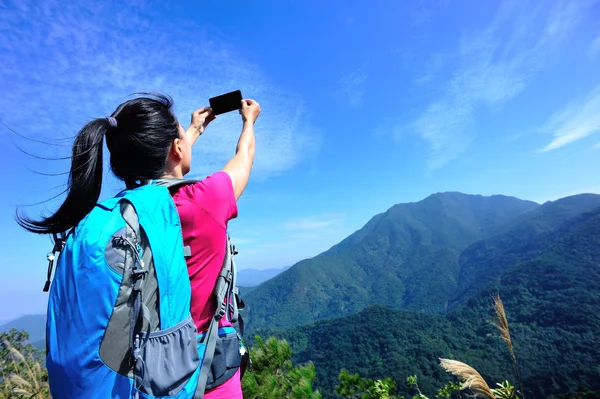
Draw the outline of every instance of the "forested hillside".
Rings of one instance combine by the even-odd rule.
[[[600,208],[575,218],[562,226],[555,242],[532,259],[528,251],[523,250],[524,262],[515,261],[515,265],[503,273],[496,283],[484,288],[464,304],[456,307],[447,316],[429,315],[391,309],[381,306],[370,307],[356,315],[319,322],[275,334],[290,340],[297,362],[314,361],[317,372],[316,385],[330,398],[341,367],[374,378],[392,377],[401,385],[407,375],[417,374],[422,390],[432,393],[451,378],[439,367],[438,358],[443,357],[463,361],[474,367],[491,383],[507,379],[515,381],[509,354],[490,321],[492,317],[492,295],[498,291],[503,298],[527,396],[544,397],[575,390],[581,386],[600,389],[600,348],[597,344],[600,328]]]

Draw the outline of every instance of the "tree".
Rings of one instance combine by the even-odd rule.
[[[24,331],[19,331],[12,329],[8,332],[0,333],[0,399],[13,399],[28,398],[47,399],[51,398],[49,390],[47,371],[43,366],[41,360],[43,352],[28,343],[29,335]]]
[[[335,390],[337,394],[345,398],[354,399],[399,399],[403,397],[393,395],[396,393],[396,384],[390,377],[383,380],[374,380],[361,377],[358,373],[354,374],[350,374],[346,369],[342,369],[339,376],[339,384]]]
[[[259,336],[255,336],[255,345],[250,349],[251,367],[245,374],[242,383],[244,399],[321,399],[321,395],[318,390],[313,390],[313,383],[316,377],[315,367],[312,362],[299,366],[294,366],[291,361],[292,353],[291,348],[287,341],[271,337],[265,343]]]

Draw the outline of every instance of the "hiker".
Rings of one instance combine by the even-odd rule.
[[[187,261],[192,290],[191,309],[198,331],[206,331],[215,313],[215,303],[210,299],[225,256],[226,248],[227,222],[237,216],[237,203],[247,184],[253,163],[255,147],[254,124],[261,111],[259,104],[252,100],[243,100],[240,112],[243,123],[242,133],[237,144],[236,154],[225,166],[222,171],[213,174],[198,183],[180,186],[173,195],[181,220],[185,247],[190,249],[191,254]],[[192,158],[192,147],[199,136],[203,134],[208,124],[215,118],[207,107],[192,113],[192,123],[182,140],[175,140],[169,154],[166,172],[162,178],[181,179],[190,171]],[[223,374],[213,379],[228,379],[217,388],[207,390],[205,398],[242,399],[239,364],[238,359],[235,370],[222,370]],[[219,323],[219,327],[232,327],[231,323],[224,316]],[[236,332],[231,329],[229,335],[233,341],[233,346],[238,346]]]
[[[52,397],[69,398],[98,397],[104,398],[151,397],[194,398],[241,398],[239,363],[241,357],[238,337],[230,326],[237,320],[237,302],[230,299],[236,294],[233,249],[226,234],[227,222],[237,216],[236,201],[245,189],[253,162],[255,143],[253,125],[260,112],[260,106],[253,100],[243,100],[241,111],[243,127],[235,156],[222,170],[199,182],[188,182],[181,179],[191,169],[191,147],[214,117],[207,108],[194,111],[189,129],[184,130],[173,114],[171,98],[163,95],[145,95],[120,104],[110,117],[92,120],[80,130],[74,141],[66,199],[54,214],[36,220],[18,213],[17,222],[29,232],[52,235],[56,246],[48,256],[49,266],[45,290],[50,291],[46,331],[47,365]],[[125,182],[126,190],[98,204],[103,178],[103,147],[104,137],[110,154],[110,167],[115,176]],[[50,283],[54,265],[54,280]]]

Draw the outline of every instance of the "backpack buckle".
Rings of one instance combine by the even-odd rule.
[[[66,241],[66,233],[53,233],[54,245],[52,251],[47,254],[48,266],[47,275],[47,279],[43,288],[43,292],[48,292],[51,284],[52,271],[56,263],[58,256],[64,248]]]
[[[215,318],[219,320],[225,316],[227,312],[227,304],[224,302],[223,302],[219,305],[218,310],[218,311],[215,317]]]
[[[133,278],[135,282],[134,283],[133,289],[136,291],[140,291],[146,275],[148,274],[148,270],[139,268],[135,268],[132,273]]]

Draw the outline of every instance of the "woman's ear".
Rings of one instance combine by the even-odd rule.
[[[183,148],[181,139],[177,138],[173,140],[173,142],[171,148],[172,155],[178,160],[182,160],[184,155],[184,148]]]

